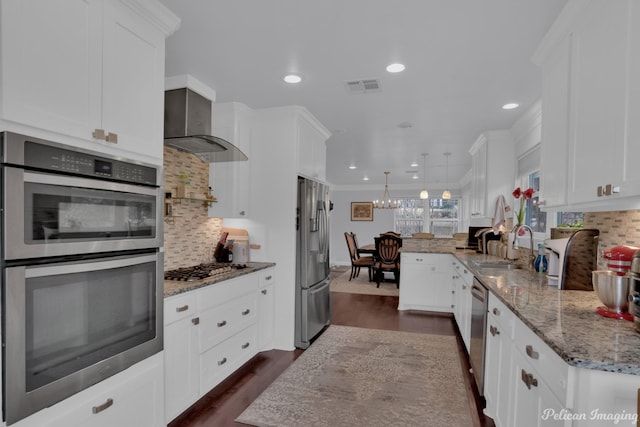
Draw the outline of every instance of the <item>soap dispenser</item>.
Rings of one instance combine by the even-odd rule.
[[[542,243],[538,243],[538,254],[535,260],[534,266],[536,271],[542,273],[543,273],[547,272],[548,264],[546,257],[544,253],[545,251],[544,246]]]

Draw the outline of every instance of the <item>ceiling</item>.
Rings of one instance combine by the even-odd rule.
[[[541,95],[540,71],[530,59],[538,44],[567,0],[252,0],[161,0],[165,5],[182,19],[181,28],[167,40],[166,76],[189,74],[216,90],[217,102],[238,101],[256,109],[298,104],[305,107],[333,133],[327,142],[327,181],[338,186],[384,184],[384,171],[390,171],[389,184],[410,187],[444,188],[446,180],[453,187],[471,167],[470,147],[482,131],[509,128]],[[377,78],[381,90],[364,93],[351,93],[345,82]],[[293,72],[301,74],[304,80],[295,86],[282,81],[283,75]],[[393,61],[406,64],[406,71],[389,74],[384,68]],[[520,108],[505,111],[500,107],[507,102],[519,102]],[[426,153],[426,180],[423,174],[422,153]],[[447,175],[445,152],[450,152]]]

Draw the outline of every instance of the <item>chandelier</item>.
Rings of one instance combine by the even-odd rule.
[[[383,196],[381,201],[377,200],[373,201],[374,208],[379,209],[393,209],[397,208],[398,204],[398,200],[392,200],[388,187],[388,176],[391,172],[385,171],[385,184]]]

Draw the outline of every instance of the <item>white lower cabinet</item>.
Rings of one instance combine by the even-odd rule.
[[[154,427],[164,426],[163,399],[164,378],[162,374],[164,357],[162,353],[159,353],[134,365],[128,369],[58,403],[12,425],[16,427],[106,427],[121,426]]]
[[[420,310],[444,312],[452,312],[453,300],[451,280],[450,255],[444,254],[408,253],[401,253],[401,268],[400,281],[399,310]]]
[[[165,300],[165,328],[164,332],[165,348],[165,421],[170,421],[178,415],[198,398],[199,392],[199,359],[198,330],[199,318],[197,314],[197,297],[196,292],[189,292],[184,294],[180,294]]]
[[[259,340],[259,350],[262,351],[273,349],[274,325],[275,304],[274,293],[275,288],[274,273],[273,269],[268,269],[260,272],[259,308],[258,334]]]
[[[471,291],[471,285],[473,281],[473,275],[461,262],[452,257],[452,268],[453,306],[454,317],[464,343],[467,353],[469,352],[471,335],[471,304],[472,300]]]
[[[264,340],[272,341],[273,329],[267,330],[261,324],[273,324],[273,306],[264,308],[266,303],[261,299],[261,290],[268,289],[271,299],[273,287],[273,268],[227,280],[165,299],[165,349],[166,353],[165,376],[166,380],[165,401],[165,420],[167,424],[254,356],[259,351]]]
[[[494,419],[496,426],[509,426],[511,386],[511,358],[514,315],[491,292],[489,296],[486,338],[484,393],[486,404],[485,413]]]

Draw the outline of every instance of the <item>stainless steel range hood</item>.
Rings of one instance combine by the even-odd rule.
[[[188,88],[165,90],[164,141],[164,145],[186,152],[194,154],[205,162],[215,162],[244,161],[248,160],[247,156],[231,143],[221,138],[213,136],[211,131],[212,109],[211,101]]]

